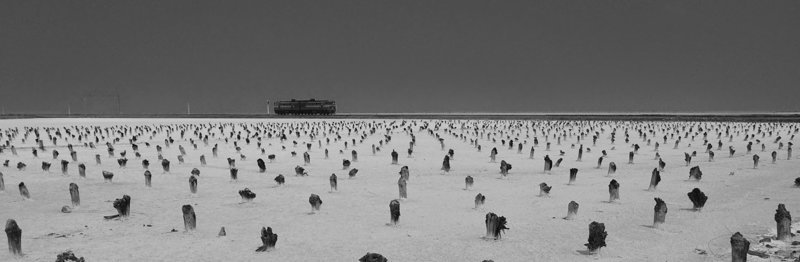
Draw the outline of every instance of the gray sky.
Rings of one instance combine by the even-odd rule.
[[[40,112],[65,112],[69,103],[74,112],[110,113],[116,110],[113,94],[119,93],[123,113],[182,113],[189,102],[194,113],[263,113],[266,99],[315,98],[336,100],[340,112],[639,112],[800,111],[800,1],[597,1],[466,1],[331,1],[260,1],[75,1],[0,0],[0,102],[7,113]]]

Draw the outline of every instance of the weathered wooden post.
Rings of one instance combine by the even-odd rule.
[[[549,155],[546,155],[544,159],[544,172],[550,172],[552,168],[553,164],[552,160],[549,157]]]
[[[476,196],[474,201],[475,205],[475,209],[477,209],[481,207],[485,202],[486,197],[480,193],[479,192]]]
[[[594,221],[589,224],[589,234],[588,243],[584,245],[590,250],[588,251],[594,252],[601,248],[606,246],[605,240],[607,236],[607,232],[605,231],[605,227],[603,223],[599,223]]]
[[[142,161],[142,168],[145,169],[149,169],[149,160],[145,159],[143,160]]]
[[[264,173],[266,170],[266,166],[264,161],[262,160],[264,159],[259,158],[258,160],[257,158],[257,163],[259,170],[259,172]]]
[[[332,173],[329,179],[330,182],[331,192],[336,191],[338,191],[337,177],[336,175]]]
[[[617,167],[615,163],[613,162],[609,162],[608,172],[607,175],[609,176],[615,174]]]
[[[348,177],[351,179],[355,177],[359,170],[356,168],[351,169],[348,173]]]
[[[151,187],[151,183],[152,175],[150,171],[148,170],[147,169],[144,173],[145,181],[145,186],[147,187]]]
[[[170,161],[166,159],[162,159],[161,163],[163,171],[163,172],[168,173],[169,173],[170,169]]]
[[[771,156],[773,165],[776,162],[777,158],[777,153],[776,151],[772,151]]]
[[[206,160],[205,155],[201,155],[199,159],[199,160],[201,164],[201,166],[206,166],[207,164]]]
[[[271,227],[263,228],[262,226],[261,235],[262,246],[258,248],[257,248],[256,252],[259,252],[270,251],[274,249],[277,241],[278,239],[278,235],[273,233]]]
[[[295,169],[295,175],[298,176],[303,176],[307,175],[307,174],[306,170],[302,167],[300,166],[296,166]]]
[[[343,168],[343,170],[349,169],[351,164],[351,162],[349,160],[345,159],[344,158],[342,162]]]
[[[74,183],[70,183],[69,188],[69,190],[71,198],[71,202],[73,207],[77,207],[80,206],[80,200],[79,189],[78,185]]]
[[[632,152],[629,152],[629,159],[628,164],[634,164],[634,152],[630,151]]]
[[[699,188],[694,188],[692,191],[687,194],[690,200],[693,204],[693,209],[696,211],[700,211],[704,206],[704,205],[708,198]]]
[[[656,202],[656,204],[654,207],[654,220],[653,227],[655,228],[659,227],[659,225],[663,224],[665,221],[666,214],[668,209],[666,203],[660,198],[654,198]]]
[[[752,158],[753,160],[753,167],[755,170],[758,166],[759,161],[760,157],[756,154],[754,154]]]
[[[21,235],[22,231],[14,219],[8,219],[6,223],[5,230],[8,239],[9,251],[13,257],[22,257],[21,239]]]
[[[197,192],[197,185],[198,183],[197,176],[193,175],[189,177],[189,183],[190,191],[192,194],[196,194]]]
[[[6,191],[5,190],[5,186],[4,181],[3,174],[4,173],[0,172],[0,192]]]
[[[512,169],[512,165],[508,163],[504,160],[501,160],[500,168],[501,172],[500,171],[501,175],[505,177],[508,173],[508,171]]]
[[[68,167],[69,161],[65,160],[61,160],[61,170],[63,175],[67,175],[68,173]]]
[[[571,201],[568,205],[568,211],[567,216],[563,219],[569,220],[573,220],[577,215],[579,207],[579,205],[577,202],[573,201]]]
[[[95,155],[96,165],[101,165],[101,159],[100,154],[97,154]]]
[[[496,160],[497,151],[496,147],[492,149],[490,153],[490,162],[495,162]]]
[[[405,180],[408,181],[410,179],[410,175],[408,166],[403,166],[399,172],[400,176]]]
[[[280,174],[274,178],[274,180],[279,186],[284,184],[285,183],[285,179],[283,175],[281,174]]]
[[[698,165],[690,169],[690,172],[689,179],[692,179],[697,181],[701,180],[703,174]]]
[[[129,216],[130,212],[130,204],[131,200],[130,196],[126,195],[123,195],[123,197],[115,200],[113,203],[113,207],[118,211],[118,215],[110,217],[112,218],[117,217],[126,218]]]
[[[185,229],[187,231],[191,231],[195,230],[196,226],[196,215],[192,206],[190,205],[183,205],[181,209],[182,211]]]
[[[599,169],[601,167],[604,157],[602,156],[598,158],[597,163],[597,167],[595,168]]]
[[[777,222],[777,239],[783,241],[791,239],[792,235],[791,230],[791,222],[792,220],[790,212],[786,209],[784,204],[779,204],[773,219]]]
[[[398,200],[392,200],[389,205],[390,209],[390,221],[391,225],[397,225],[398,221],[399,221],[400,211],[400,204]]]
[[[303,154],[304,160],[304,165],[309,165],[311,161],[310,154],[308,152],[304,152]]]
[[[732,253],[732,257],[731,262],[747,262],[747,254],[749,250],[750,242],[742,236],[740,232],[737,232],[731,236],[730,240]]]
[[[450,157],[447,155],[446,155],[443,160],[442,166],[441,170],[445,170],[443,171],[448,172],[450,171]]]
[[[195,168],[193,168],[190,172],[191,175],[195,176],[199,176],[200,174],[200,173],[199,169]]]
[[[535,148],[532,145],[530,151],[529,155],[529,159],[534,159]]]
[[[222,228],[221,226],[219,233],[218,232],[218,237],[223,237],[227,235],[224,225]]]
[[[796,187],[800,187],[800,177],[799,177],[795,179],[794,182],[794,186]]]
[[[351,157],[353,162],[358,162],[358,155],[356,151],[357,150],[352,150],[351,153]]]
[[[85,164],[82,163],[78,165],[79,176],[83,178],[87,177],[86,176],[86,168]]]
[[[660,157],[659,159],[659,163],[658,170],[659,172],[663,172],[665,168],[666,164]]]
[[[657,186],[658,184],[661,180],[661,178],[659,170],[656,168],[654,168],[652,172],[650,183],[648,190],[651,191],[653,191],[657,189]]]
[[[394,150],[391,152],[392,164],[396,165],[398,164],[398,160],[399,154]]]
[[[245,202],[252,202],[253,199],[256,198],[256,194],[249,189],[250,188],[246,188],[242,190],[239,190],[239,192],[238,192],[244,203]]]
[[[549,197],[549,193],[552,188],[552,186],[548,186],[545,182],[539,184],[540,188],[540,192],[539,196],[542,197]]]
[[[715,154],[714,151],[709,151],[708,153],[709,159],[708,157],[708,162],[713,162]]]
[[[105,171],[102,171],[102,175],[104,179],[104,182],[112,183],[112,181],[114,174],[111,172],[107,171],[103,170]]]
[[[407,197],[407,182],[401,176],[398,181],[399,195],[400,199],[406,199]]]
[[[612,179],[609,184],[608,186],[609,190],[609,202],[614,202],[614,201],[619,199],[619,182],[614,179]]]
[[[485,219],[486,229],[487,229],[485,238],[497,240],[501,239],[501,235],[503,231],[507,229],[506,224],[507,223],[506,218],[502,216],[498,216],[492,212],[486,214]]]
[[[468,190],[473,186],[474,182],[474,181],[473,177],[469,176],[468,175],[465,179],[465,190]],[[798,179],[800,179],[799,177]]]
[[[583,149],[583,145],[580,145],[580,149],[579,147],[578,152],[577,160],[575,160],[579,162],[582,161]]]
[[[576,179],[578,171],[578,169],[576,168],[572,168],[571,167],[569,176],[569,180],[568,184],[573,184]]]
[[[314,211],[319,211],[321,206],[322,202],[321,198],[317,195],[315,194],[311,194],[311,195],[309,198],[309,202],[311,205],[312,209],[312,213],[316,212]]]

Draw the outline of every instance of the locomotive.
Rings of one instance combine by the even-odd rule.
[[[282,115],[333,115],[336,111],[336,106],[335,101],[329,100],[318,100],[314,99],[304,100],[299,100],[293,99],[289,101],[279,101],[275,103],[274,108],[275,114]]]

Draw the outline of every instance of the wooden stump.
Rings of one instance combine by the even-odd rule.
[[[506,224],[507,223],[506,218],[502,216],[498,216],[493,213],[487,213],[485,217],[486,233],[486,239],[493,239],[497,240],[501,239],[501,234],[507,229]]]
[[[142,160],[142,168],[145,169],[149,169],[149,164],[150,164],[148,160],[147,159],[143,159],[145,160]]]
[[[357,162],[358,160],[358,155],[356,151],[357,150],[352,150],[351,153],[351,157],[353,162]]]
[[[475,201],[475,209],[477,209],[481,207],[485,202],[486,197],[480,193],[478,193],[475,198],[474,203]]]
[[[161,163],[163,171],[167,173],[170,172],[170,161],[166,159],[163,159]]]
[[[306,170],[302,167],[300,166],[296,166],[295,169],[295,175],[298,176],[303,176],[307,175]]]
[[[654,198],[655,202],[656,200],[656,204],[654,207],[654,220],[653,227],[656,228],[660,225],[664,223],[667,211],[668,210],[665,202],[660,198]]]
[[[661,178],[659,170],[654,168],[652,172],[650,183],[648,190],[651,191],[653,191],[657,189],[657,186],[661,180]]]
[[[21,196],[26,199],[30,199],[30,194],[24,182],[20,182],[18,185],[19,191]]]
[[[614,201],[619,199],[619,184],[617,180],[612,179],[609,184],[608,186],[609,190],[609,202],[614,202]]]
[[[0,192],[5,191],[5,186],[4,181],[3,174],[4,173],[0,172]]]
[[[399,154],[394,150],[391,152],[392,164],[397,165],[398,163]]]
[[[407,182],[401,176],[398,181],[399,195],[400,199],[406,199],[407,197]]]
[[[242,199],[243,202],[252,202],[253,199],[256,198],[256,194],[249,189],[250,188],[246,188],[242,190],[237,191]]]
[[[786,209],[784,204],[779,204],[775,214],[774,219],[777,225],[777,239],[783,241],[790,240],[792,236],[791,229],[791,224],[792,220],[790,212]]]
[[[698,181],[701,180],[703,174],[698,165],[690,169],[689,179]]]
[[[319,211],[322,203],[323,203],[321,199],[318,195],[314,194],[311,194],[309,198],[309,202],[311,206],[312,210],[312,213],[316,211]]]
[[[104,183],[105,182],[111,183],[114,175],[112,172],[106,171],[102,171],[102,175],[104,179]]]
[[[182,211],[185,229],[187,231],[191,231],[195,230],[196,226],[196,215],[191,205],[183,205],[182,207]]]
[[[563,158],[559,158],[558,161],[557,159],[554,165],[554,167],[560,167],[561,162],[562,164]]]
[[[197,192],[197,185],[198,181],[196,176],[193,175],[189,177],[189,183],[190,191],[192,194],[196,194]]]
[[[396,225],[399,221],[400,211],[400,204],[398,200],[392,200],[389,205],[390,209],[390,222],[392,225]]]
[[[358,172],[359,170],[356,168],[351,169],[348,173],[348,177],[350,178],[354,178]]]
[[[388,262],[388,259],[384,257],[380,254],[376,253],[367,253],[367,254],[361,257],[358,261],[361,262]]]
[[[660,157],[659,159],[659,165],[658,170],[659,172],[663,172],[665,168],[666,164]]]
[[[201,155],[199,160],[202,166],[206,166],[207,162],[206,163],[206,159],[204,155]]]
[[[540,192],[539,196],[542,197],[548,197],[549,195],[549,193],[552,188],[552,186],[548,186],[545,182],[539,184],[540,188]]]
[[[101,165],[101,158],[99,154],[97,154],[95,155],[96,165]]]
[[[755,170],[758,166],[760,157],[756,154],[754,154],[752,158],[753,160],[753,167]]]
[[[68,167],[69,161],[63,160],[61,160],[61,168],[62,174],[67,175],[68,173]]]
[[[595,168],[599,169],[601,167],[604,157],[602,156],[598,158],[597,163],[597,167]]]
[[[634,164],[634,152],[629,152],[629,159],[628,164]]]
[[[613,162],[609,162],[608,172],[607,175],[610,175],[608,176],[615,174],[617,167],[615,163]]]
[[[305,165],[309,165],[311,161],[310,154],[308,152],[304,152],[303,156],[304,158],[304,163]]]
[[[334,191],[338,191],[337,177],[335,174],[331,174],[330,178],[329,178],[331,190],[332,192]]]
[[[549,157],[549,155],[546,155],[544,159],[544,171],[546,172],[550,172],[552,168],[553,164],[552,160]]]
[[[271,227],[263,228],[262,226],[261,235],[262,246],[258,248],[257,248],[256,252],[259,252],[270,251],[274,249],[277,241],[278,239],[278,235],[273,233]]]
[[[504,160],[501,160],[500,169],[501,172],[500,173],[505,177],[508,173],[508,171],[512,169],[512,165],[508,163]]]
[[[145,186],[147,187],[151,187],[151,183],[152,175],[150,171],[148,170],[147,169],[144,173],[145,181]]]
[[[73,207],[77,207],[80,206],[80,200],[79,189],[78,185],[74,183],[70,183],[69,188],[69,190],[71,198],[71,202]]]
[[[400,171],[399,173],[402,178],[407,181],[410,179],[410,175],[408,166],[403,166]]]
[[[80,177],[85,178],[86,176],[86,168],[85,164],[82,163],[78,165],[79,175]]]
[[[747,262],[747,254],[749,250],[750,242],[746,239],[738,232],[734,233],[730,238],[732,257],[731,262]]]
[[[233,181],[237,181],[238,179],[238,168],[231,168],[229,169],[230,179]]]
[[[563,219],[570,220],[574,219],[577,215],[579,207],[579,205],[577,202],[573,201],[571,201],[568,205],[568,211],[567,216]]]
[[[13,257],[22,257],[21,238],[22,231],[14,219],[8,219],[6,225],[5,230],[7,237],[8,241],[9,251]]]
[[[800,177],[799,177],[795,179],[794,182],[794,186],[796,187],[800,187]]]
[[[694,188],[692,191],[687,194],[690,200],[693,204],[693,209],[696,211],[700,211],[704,206],[704,205],[708,198],[699,188]]]
[[[569,180],[568,184],[572,184],[576,180],[578,169],[576,168],[572,168],[571,167],[569,176]]]
[[[469,176],[468,175],[465,179],[465,189],[469,189],[473,186],[474,182],[474,181],[473,177]],[[798,179],[800,179],[799,177]]]
[[[444,170],[445,172],[449,172],[451,168],[450,163],[450,157],[447,155],[446,155],[443,160],[441,170]]]
[[[190,173],[191,175],[195,176],[199,176],[200,174],[200,173],[199,169],[195,168],[193,168]]]
[[[599,223],[594,221],[589,224],[589,234],[588,243],[584,245],[590,250],[588,251],[594,252],[599,249],[606,246],[605,240],[607,236],[607,232],[605,231],[605,227],[603,223]]]
[[[274,178],[274,180],[279,186],[284,184],[285,183],[285,179],[283,175],[281,174],[280,174]]]
[[[221,226],[219,233],[218,232],[218,237],[223,237],[227,235],[224,225],[222,228]]]
[[[113,202],[113,206],[118,212],[118,216],[122,218],[126,218],[129,216],[130,212],[130,204],[131,200],[130,196],[126,195],[125,194],[122,198],[118,199],[117,199]]]

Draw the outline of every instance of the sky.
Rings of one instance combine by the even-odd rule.
[[[0,105],[5,113],[66,113],[68,109],[73,113],[185,113],[189,103],[192,113],[266,113],[267,101],[311,98],[336,100],[340,113],[422,113],[489,112],[493,113],[674,112],[799,112],[800,104],[800,1],[728,1],[632,1],[572,0],[444,1],[417,0],[401,1],[365,0],[361,1],[305,0],[212,1],[4,0],[0,2]]]

